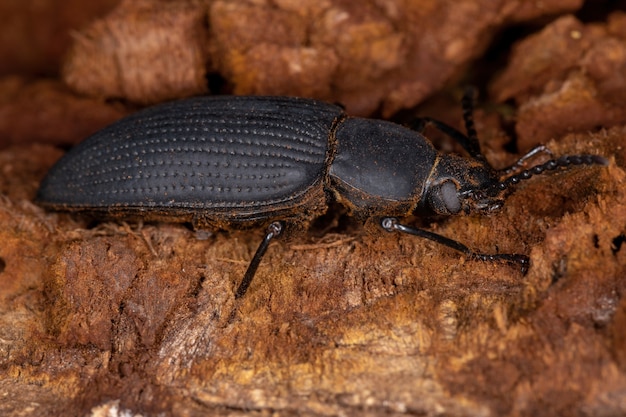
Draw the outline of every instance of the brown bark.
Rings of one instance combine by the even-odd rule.
[[[84,44],[105,45],[123,40],[131,43],[81,55],[86,68],[103,68],[117,59],[119,66],[107,71],[110,81],[81,78],[67,89],[55,81],[26,82],[27,78],[5,78],[0,86],[8,92],[0,105],[0,143],[18,143],[0,151],[0,415],[97,415],[126,412],[144,415],[459,415],[623,415],[626,389],[626,209],[624,122],[597,109],[616,109],[624,91],[620,79],[623,15],[611,13],[605,22],[586,24],[566,15],[520,41],[502,75],[486,81],[497,101],[513,99],[516,107],[484,107],[477,112],[476,123],[486,155],[498,167],[514,162],[516,156],[505,151],[511,141],[520,149],[536,143],[528,137],[542,135],[555,155],[591,152],[607,156],[609,167],[584,167],[531,178],[506,200],[503,210],[490,216],[457,216],[424,226],[484,252],[528,253],[532,264],[526,277],[511,265],[476,262],[442,246],[413,237],[386,233],[354,223],[337,211],[302,235],[272,243],[246,296],[236,302],[233,294],[262,235],[262,230],[194,232],[183,225],[97,222],[67,214],[46,212],[32,202],[41,178],[63,151],[30,141],[67,143],[132,109],[101,101],[97,95],[145,103],[186,94],[209,72],[218,71],[236,93],[305,94],[343,102],[354,115],[380,108],[384,114],[416,103],[468,70],[469,59],[478,59],[497,30],[541,14],[525,2],[420,2],[346,2],[277,0],[272,2],[181,1],[137,15],[130,1],[82,33],[67,63],[74,66]],[[453,122],[460,120],[459,105],[440,95],[422,108]],[[579,2],[543,2],[548,12],[573,11]],[[159,56],[181,63],[183,73],[165,74]],[[167,31],[173,22],[191,24],[173,35]],[[179,50],[189,40],[191,49],[171,56],[164,51]],[[519,139],[503,133],[512,126]],[[75,91],[94,96],[78,98]]]

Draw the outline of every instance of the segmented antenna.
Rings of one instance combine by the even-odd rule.
[[[463,118],[467,135],[466,134],[467,144],[465,148],[472,157],[478,160],[486,162],[485,158],[481,151],[473,117],[475,102],[477,94],[477,89],[469,85],[465,90],[462,100]]]
[[[495,196],[524,180],[526,180],[536,175],[542,174],[548,171],[553,171],[562,168],[578,165],[608,165],[608,160],[601,156],[595,155],[583,154],[581,155],[565,155],[556,159],[552,159],[546,162],[515,174],[508,177],[493,186],[486,192],[490,196]]]

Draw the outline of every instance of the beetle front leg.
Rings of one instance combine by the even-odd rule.
[[[476,131],[473,116],[475,96],[478,93],[474,87],[469,86],[464,93],[462,101],[463,113],[464,122],[467,134],[462,133],[456,129],[440,121],[428,117],[418,118],[413,121],[411,128],[421,133],[423,132],[426,126],[430,125],[459,143],[471,157],[488,165],[487,161],[482,153]]]
[[[241,298],[246,292],[269,245],[272,239],[280,235],[284,228],[284,223],[277,221],[272,223],[268,226],[266,235],[260,244],[255,253],[241,282],[235,293],[235,299]]]
[[[389,232],[396,231],[428,239],[461,252],[471,258],[489,262],[502,261],[519,265],[521,270],[522,274],[526,274],[530,265],[530,261],[527,256],[519,254],[485,254],[472,251],[471,249],[459,242],[426,230],[412,227],[399,223],[398,219],[393,217],[386,217],[381,220],[381,227]]]
[[[412,129],[420,133],[424,132],[427,126],[431,126],[438,130],[457,142],[471,157],[480,161],[485,161],[485,159],[481,152],[479,143],[476,138],[465,135],[453,127],[430,117],[421,117],[414,119],[410,126]]]
[[[552,152],[546,145],[537,145],[525,154],[518,159],[515,163],[498,171],[501,176],[504,176],[516,173],[522,169],[527,165],[528,161],[536,157],[541,154],[547,155],[551,159],[555,158]]]

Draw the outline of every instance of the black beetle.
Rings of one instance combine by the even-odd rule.
[[[138,217],[148,220],[190,222],[197,227],[230,228],[240,226],[262,225],[268,229],[235,294],[238,299],[245,293],[271,240],[282,233],[286,225],[306,226],[313,219],[325,213],[332,199],[346,206],[350,214],[360,219],[378,218],[383,230],[403,232],[427,238],[460,251],[473,258],[518,263],[525,273],[530,260],[523,254],[478,254],[460,243],[429,231],[401,224],[398,218],[414,215],[449,215],[474,212],[491,212],[503,204],[506,191],[522,180],[545,171],[580,164],[607,164],[606,158],[592,155],[564,156],[522,171],[527,159],[546,148],[536,148],[506,170],[494,170],[482,155],[472,120],[472,97],[467,94],[463,102],[467,135],[432,119],[422,119],[421,128],[411,129],[386,121],[348,117],[341,107],[310,99],[282,97],[198,97],[167,103],[143,110],[101,130],[68,152],[50,171],[42,183],[37,196],[38,203],[50,209],[83,212],[110,217]],[[419,132],[425,123],[431,124],[459,142],[470,157],[442,154]]]

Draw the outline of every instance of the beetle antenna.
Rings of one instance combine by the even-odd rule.
[[[566,168],[570,166],[583,165],[608,165],[608,160],[602,156],[586,154],[580,155],[565,155],[556,159],[552,159],[546,162],[505,178],[501,181],[493,186],[488,192],[489,195],[494,196],[516,185],[522,180],[526,180],[536,175],[540,175],[549,171],[553,171],[562,168]]]
[[[465,124],[465,128],[467,133],[467,137],[473,142],[478,143],[478,138],[473,117],[474,108],[477,94],[476,88],[472,86],[468,86],[465,90],[462,100],[463,119]]]

